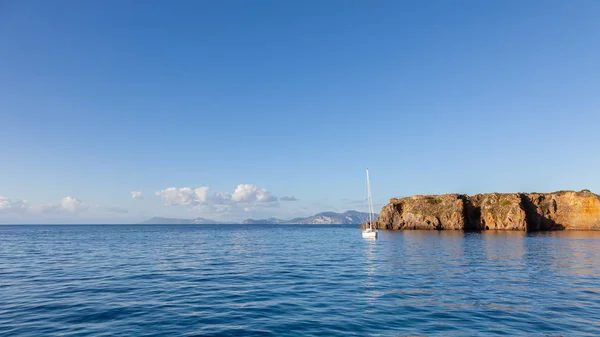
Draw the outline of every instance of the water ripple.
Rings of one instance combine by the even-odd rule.
[[[172,335],[195,336],[471,336],[475,335],[600,336],[600,232],[523,233],[382,232],[378,241],[364,241],[357,229],[335,226],[0,226],[0,336],[157,336]]]

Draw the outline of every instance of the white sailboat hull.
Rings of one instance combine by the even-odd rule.
[[[365,238],[369,238],[376,239],[378,234],[377,230],[367,229],[362,231],[362,237]]]

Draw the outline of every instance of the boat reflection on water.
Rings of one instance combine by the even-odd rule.
[[[364,288],[366,296],[366,299],[369,304],[374,304],[377,298],[383,294],[383,292],[377,290],[376,283],[377,271],[377,263],[376,250],[377,240],[368,240],[364,242],[364,257],[365,255],[364,272],[366,280]]]

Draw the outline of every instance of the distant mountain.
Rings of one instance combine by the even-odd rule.
[[[257,219],[259,220],[251,219],[247,219],[241,222],[243,224],[281,224],[286,222],[286,220],[279,219],[271,217],[272,218],[262,219]]]
[[[298,218],[287,221],[286,223],[293,224],[360,224],[365,222],[369,220],[369,213],[353,211],[347,211],[343,213],[329,212],[323,212],[309,217],[303,218]],[[377,214],[374,215],[376,218]]]
[[[366,222],[369,218],[369,214],[364,212],[351,211],[347,211],[343,213],[329,212],[323,212],[312,216],[301,218],[297,218],[286,220],[274,218],[260,219],[247,219],[241,222],[243,224],[340,224],[357,225]],[[201,218],[191,219],[186,219],[166,218],[156,217],[141,223],[142,224],[219,224],[220,222],[208,219]],[[373,215],[376,219],[377,214]]]
[[[353,211],[347,211],[343,213],[323,212],[312,216],[301,218],[296,218],[288,220],[284,220],[275,218],[261,219],[257,220],[253,219],[248,219],[241,222],[244,224],[360,224],[368,221],[369,217],[368,213]]]

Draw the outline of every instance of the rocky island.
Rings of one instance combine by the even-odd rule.
[[[563,230],[600,230],[600,197],[588,190],[576,191],[561,191],[549,193],[492,193],[469,196],[464,194],[418,195],[399,199],[393,198],[382,209],[376,221],[377,229],[402,230],[457,230],[474,231],[497,230],[538,231]]]

